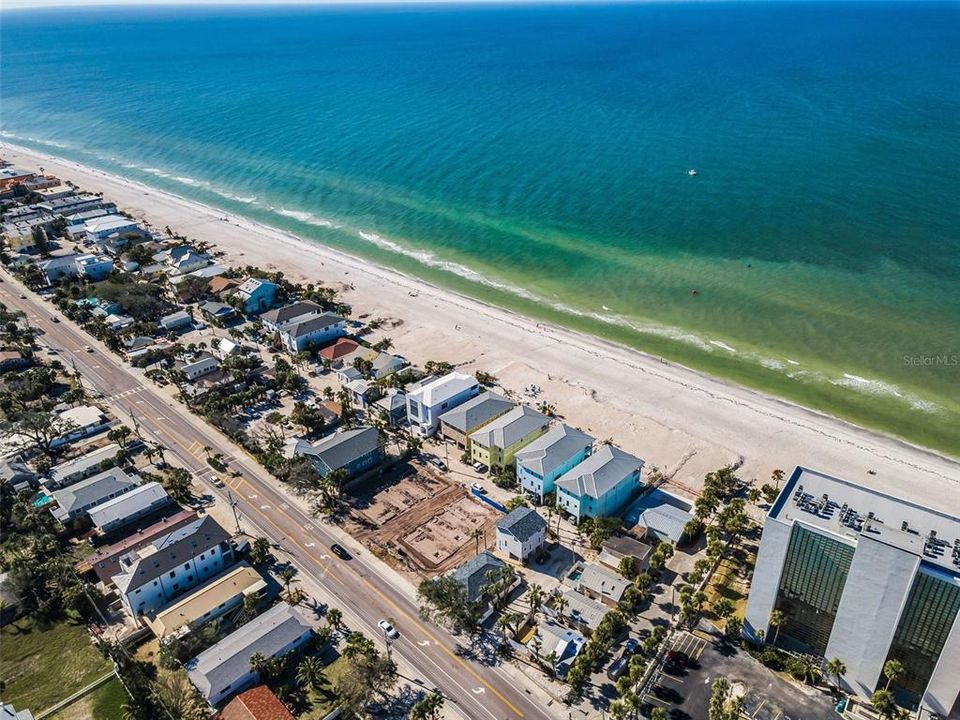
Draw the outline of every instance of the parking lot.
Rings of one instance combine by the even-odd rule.
[[[829,720],[836,717],[831,696],[823,691],[794,683],[770,671],[741,649],[721,642],[719,638],[701,629],[692,632],[680,632],[674,638],[670,649],[686,654],[690,661],[686,668],[660,672],[643,701],[644,714],[648,717],[652,708],[658,706],[666,709],[671,720],[697,720],[708,717],[709,704],[713,681],[721,676],[727,678],[735,692],[744,695],[746,716],[758,720]]]

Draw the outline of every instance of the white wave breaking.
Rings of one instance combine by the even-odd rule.
[[[284,208],[276,208],[270,207],[269,209],[283,216],[292,218],[304,223],[320,227],[331,228],[340,228],[341,226],[330,220],[318,217],[312,213],[304,211],[292,210]]]

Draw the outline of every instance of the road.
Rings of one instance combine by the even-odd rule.
[[[7,307],[25,312],[31,326],[43,332],[42,342],[59,352],[64,363],[77,368],[88,387],[103,395],[106,403],[124,414],[135,416],[141,431],[161,442],[180,463],[207,482],[213,474],[205,459],[204,446],[223,454],[231,467],[241,473],[228,481],[238,511],[273,541],[288,549],[300,571],[318,583],[345,608],[349,608],[365,622],[367,635],[378,637],[377,620],[391,617],[402,638],[392,644],[392,652],[420,673],[427,687],[439,689],[464,716],[481,720],[494,719],[566,717],[567,708],[555,707],[552,713],[513,676],[497,668],[486,667],[458,654],[455,637],[441,629],[421,621],[416,604],[393,585],[395,580],[378,567],[379,560],[356,554],[347,562],[329,555],[329,546],[337,540],[318,522],[287,501],[268,474],[224,436],[138,376],[116,356],[70,321],[52,322],[53,305],[27,290],[25,300],[19,297],[24,288],[8,273],[0,271],[5,276],[0,288],[0,299]],[[95,352],[87,353],[83,348],[89,345]]]

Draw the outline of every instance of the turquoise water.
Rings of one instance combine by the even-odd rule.
[[[582,6],[257,9],[164,9],[3,12],[2,130],[6,139],[80,161],[224,208],[514,309],[606,337],[960,455],[960,7],[950,2],[767,3]]]

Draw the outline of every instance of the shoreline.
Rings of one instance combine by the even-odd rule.
[[[696,491],[705,473],[727,463],[743,460],[742,476],[766,482],[773,467],[789,469],[798,464],[894,492],[904,471],[929,479],[931,501],[938,496],[937,488],[960,485],[960,463],[950,456],[702,372],[601,337],[545,323],[350,254],[191,199],[73,161],[3,141],[3,154],[17,164],[37,166],[89,190],[100,191],[125,211],[160,228],[167,225],[185,236],[209,242],[224,253],[223,264],[254,265],[280,270],[293,279],[353,286],[341,294],[358,315],[366,313],[399,321],[387,331],[397,351],[419,365],[429,359],[448,360],[470,371],[481,368],[497,376],[503,386],[517,391],[533,382],[544,389],[542,398],[554,404],[569,424],[581,426],[599,439],[610,438],[671,474],[681,492]]]

